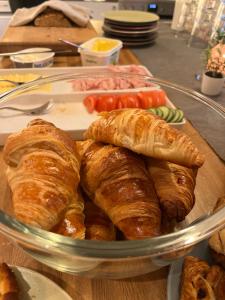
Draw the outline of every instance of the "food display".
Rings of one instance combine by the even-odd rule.
[[[195,299],[221,300],[225,299],[224,297],[225,293],[225,272],[222,268],[217,265],[210,266],[207,262],[196,257],[191,256],[187,256],[184,260],[182,276],[181,283],[180,300],[186,300]]]
[[[117,229],[122,235],[122,239],[134,240],[157,236],[162,234],[162,228],[161,215],[169,220],[183,220],[191,210],[194,204],[194,191],[197,168],[203,164],[205,158],[185,134],[171,127],[167,123],[156,116],[142,109],[123,109],[102,113],[102,117],[93,123],[86,132],[86,140],[74,142],[67,133],[57,128],[51,123],[38,119],[29,123],[27,128],[16,134],[11,135],[7,140],[4,149],[4,160],[8,166],[7,175],[9,185],[12,191],[12,199],[15,217],[21,222],[50,231],[77,239],[106,240],[115,240]]]
[[[146,109],[161,106],[166,104],[166,93],[162,90],[156,89],[149,91],[144,91],[137,93],[133,93],[111,94],[97,94],[89,95],[84,98],[83,102],[88,112],[91,113],[95,111],[99,112],[106,111],[111,111],[116,109],[127,108],[139,108]]]
[[[17,300],[21,299],[19,297],[20,290],[15,275],[9,266],[5,263],[1,263],[0,266],[0,299],[5,300]]]

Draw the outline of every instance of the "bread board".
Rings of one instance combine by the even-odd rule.
[[[87,26],[83,28],[81,27],[62,28],[48,27],[22,26],[16,27],[8,27],[2,37],[0,41],[0,52],[10,52],[22,50],[27,48],[40,47],[45,47],[50,48],[54,51],[68,50],[68,46],[59,41],[60,38],[73,42],[77,44],[81,44],[92,38],[96,37],[97,33],[91,23],[89,22]],[[73,47],[75,54],[77,49]]]
[[[32,91],[32,98],[30,93],[20,95],[4,104],[11,105],[21,108],[29,108],[40,105],[49,100],[53,99],[54,104],[52,109],[45,114],[39,115],[40,116],[26,115],[14,111],[4,110],[0,112],[0,145],[4,145],[6,139],[10,134],[18,131],[26,127],[27,123],[36,117],[46,120],[53,123],[58,127],[70,133],[73,138],[77,140],[83,139],[83,134],[92,122],[98,118],[98,112],[91,113],[93,114],[88,113],[83,103],[83,99],[88,95],[93,94],[108,94],[135,93],[145,90],[158,89],[159,86],[134,89],[114,90],[104,90],[74,91],[70,81],[62,81],[60,82],[51,83],[51,89]],[[93,74],[99,70],[106,70],[106,67],[75,67],[73,68],[24,69],[0,70],[0,75],[9,74],[13,72],[18,73],[37,73],[44,76],[62,73],[67,73],[78,74],[82,73]],[[186,122],[184,118],[184,121],[179,123],[171,124],[177,128],[182,127]],[[174,108],[173,104],[167,97],[167,106]],[[143,65],[141,67],[151,76],[151,74]]]

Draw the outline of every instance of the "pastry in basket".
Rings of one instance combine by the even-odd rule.
[[[207,262],[196,257],[188,256],[184,258],[182,274],[180,292],[180,300],[225,300],[225,273],[223,269],[218,266],[214,265],[210,267]]]
[[[4,149],[4,159],[8,166],[7,173],[8,180],[12,193],[14,212],[17,219],[27,224],[41,228],[46,230],[50,230],[61,221],[68,207],[73,203],[73,208],[76,207],[77,212],[80,211],[80,221],[79,228],[84,226],[82,219],[82,207],[77,196],[77,187],[80,179],[79,172],[79,158],[72,139],[67,134],[50,123],[39,119],[37,119],[28,124],[27,128],[16,134],[12,134],[7,140]]]
[[[161,212],[160,213],[159,203],[154,190],[153,184],[149,176],[143,160],[136,154],[124,148],[106,145],[88,140],[78,144],[81,157],[81,185],[86,193],[94,203],[104,211],[124,235],[126,239],[141,239],[156,236],[160,234]]]
[[[220,264],[225,270],[225,229],[223,229],[213,234],[209,240],[209,246],[211,249],[211,253],[216,263]],[[225,197],[220,197],[222,198],[219,198],[215,206],[214,211],[215,212],[224,207],[225,205]]]
[[[86,200],[85,203],[85,218],[86,234],[85,238],[89,240],[100,240],[111,241],[116,240],[116,232],[115,227],[112,222],[104,212],[90,200]]]
[[[60,11],[55,10],[50,8],[47,8],[46,10],[36,17],[34,21],[34,25],[38,27],[72,27],[72,24],[68,18]]]
[[[178,222],[183,220],[193,207],[195,202],[194,190],[196,182],[196,177],[197,169],[193,169],[165,161],[160,160],[151,158],[148,158],[147,163],[149,172],[151,176],[154,183],[155,189],[160,202],[160,205],[165,215],[169,219],[176,219]]]
[[[78,189],[78,193],[76,194],[76,198],[71,199],[71,201],[67,208],[65,213],[61,221],[56,226],[52,231],[56,233],[76,239],[78,238],[80,239],[84,239],[85,237],[84,215],[83,213],[84,207],[84,201],[80,191]]]
[[[1,263],[0,266],[0,300],[19,300],[19,288],[16,277],[15,276],[13,272],[6,263]]]
[[[204,161],[204,157],[193,143],[189,137],[182,132],[170,126],[162,119],[142,109],[122,109],[109,112],[104,112],[100,113],[101,117],[91,124],[85,135],[86,138],[127,148],[135,152],[148,156],[168,161],[190,167],[200,167]]]

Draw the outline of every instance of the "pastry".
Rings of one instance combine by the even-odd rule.
[[[40,27],[72,27],[72,24],[68,18],[60,11],[54,10],[50,8],[47,9],[35,18],[34,23],[35,26]]]
[[[76,195],[71,201],[66,210],[65,214],[60,222],[56,226],[52,231],[56,233],[76,239],[85,239],[85,235],[84,216],[83,212],[84,208],[84,201],[82,196],[80,192],[78,191]]]
[[[189,167],[200,167],[204,161],[204,156],[199,151],[188,136],[167,124],[165,121],[154,115],[142,109],[122,109],[109,112],[104,112],[100,113],[101,117],[91,124],[84,136],[88,139],[92,139],[99,142],[109,143],[118,146],[127,148],[137,153],[156,158],[168,161]]]
[[[214,294],[212,287],[206,279],[208,273],[211,267],[204,261],[199,259],[200,258],[190,256],[186,256],[184,259],[183,268],[182,272],[181,285],[180,300],[198,300],[202,299],[207,300],[216,300]]]
[[[211,249],[212,255],[216,263],[220,264],[225,270],[225,229],[223,229],[215,233],[210,237],[209,242],[209,246]],[[214,208],[214,213],[225,206],[225,197],[220,197],[222,198],[219,198]]]
[[[11,269],[10,269],[6,263],[1,263],[0,266],[0,300],[19,300],[19,287],[15,276]]]
[[[79,164],[78,155],[76,152],[73,140],[67,134],[50,123],[42,120],[37,119],[28,124],[28,127],[19,133],[11,135],[7,140],[4,149],[4,157],[5,161],[8,165],[7,175],[9,184],[12,191],[13,204],[15,215],[18,220],[27,224],[47,230],[51,230],[56,225],[60,222],[72,201],[82,215],[80,203],[77,199],[77,188],[79,181]],[[79,223],[79,228],[85,225]]]
[[[111,241],[116,240],[116,232],[115,227],[111,221],[105,213],[97,206],[91,201],[89,200],[85,201],[85,218],[86,234],[85,238],[89,240],[100,240]]]
[[[161,207],[165,215],[169,219],[176,219],[178,222],[183,220],[188,213],[190,212],[194,205],[195,199],[194,190],[196,182],[196,177],[197,169],[193,169],[189,168],[165,161],[149,158],[147,161],[148,169],[153,181],[155,187],[156,193],[159,199]]]
[[[107,214],[112,221],[124,235],[126,239],[141,239],[156,236],[160,234],[161,213],[158,200],[156,196],[152,182],[147,171],[143,160],[136,154],[124,148],[88,141],[78,143],[81,157],[81,183],[82,187],[91,200]]]
[[[225,271],[220,267],[216,265],[213,265],[210,269],[207,275],[206,279],[212,287],[213,290],[215,295],[215,299],[218,300],[225,300]]]

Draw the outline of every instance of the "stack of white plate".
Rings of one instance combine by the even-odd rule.
[[[159,19],[158,15],[151,13],[141,11],[127,10],[116,10],[114,11],[109,11],[104,14],[104,21],[103,28],[104,34],[108,37],[116,38],[121,40],[125,46],[139,46],[153,44],[158,36],[158,23]]]

